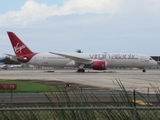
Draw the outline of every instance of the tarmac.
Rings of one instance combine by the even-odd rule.
[[[111,69],[104,71],[86,70],[86,72],[84,73],[78,73],[77,74],[76,69],[69,70],[71,69],[56,69],[52,70],[34,69],[14,68],[15,69],[1,70],[0,71],[0,79],[6,79],[13,80],[17,79],[22,80],[33,80],[38,82],[42,82],[46,84],[53,84],[59,82],[63,82],[68,85],[73,84],[78,87],[79,86],[94,87],[102,89],[111,89],[118,90],[119,88],[117,81],[121,80],[120,81],[127,90],[132,91],[134,89],[138,91],[146,93],[150,88],[150,92],[154,92],[154,91],[159,89],[160,85],[160,70],[156,69],[148,69],[146,73],[143,73],[142,70],[138,69]]]

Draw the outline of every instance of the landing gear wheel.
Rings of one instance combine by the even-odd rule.
[[[77,72],[85,72],[85,69],[78,69]]]
[[[80,71],[84,73],[85,71],[85,69],[80,69],[82,70]]]
[[[144,69],[141,71],[145,73],[146,71],[146,69]]]

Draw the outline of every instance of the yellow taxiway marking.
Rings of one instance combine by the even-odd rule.
[[[148,103],[142,100],[136,100],[135,102],[141,105],[153,105],[150,103]],[[134,102],[134,100],[131,101]]]
[[[108,73],[116,73],[116,70],[106,70],[103,72]]]

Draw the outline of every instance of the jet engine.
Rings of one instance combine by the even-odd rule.
[[[92,63],[92,68],[95,70],[106,70],[107,68],[107,62],[105,61],[96,61]]]

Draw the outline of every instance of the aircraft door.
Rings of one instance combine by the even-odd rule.
[[[145,57],[143,55],[141,58],[141,65],[144,65],[145,63]]]

